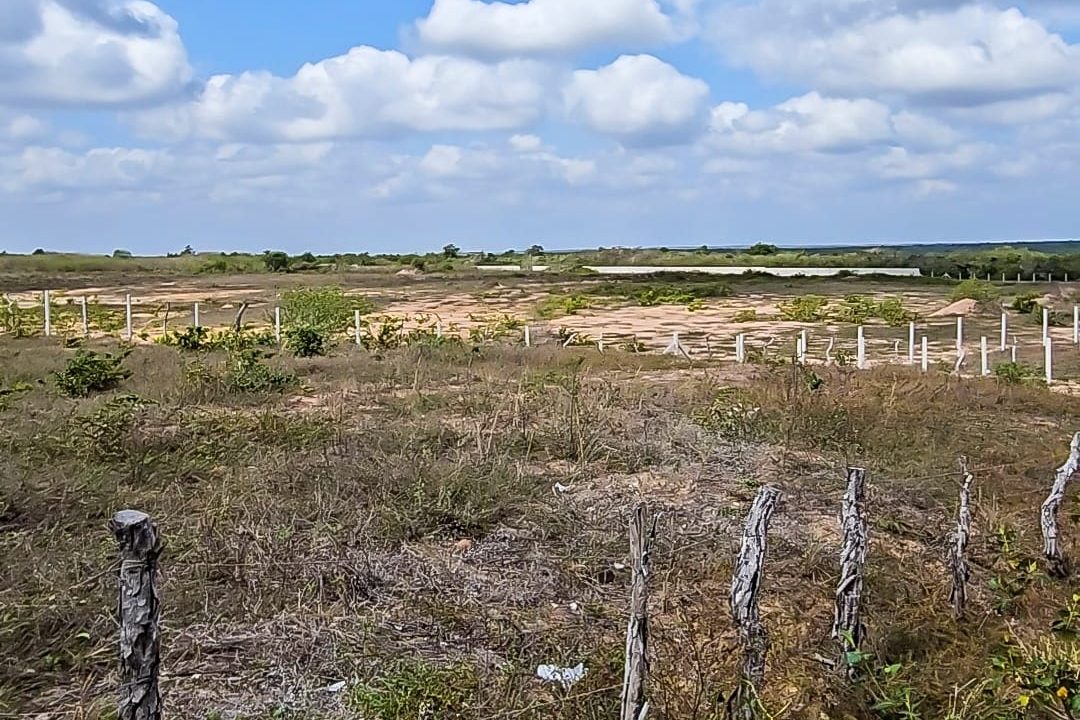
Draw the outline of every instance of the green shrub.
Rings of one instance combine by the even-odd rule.
[[[968,279],[960,282],[951,292],[950,296],[953,301],[958,301],[964,299],[971,299],[981,303],[989,302],[998,296],[998,290],[993,284],[987,281],[975,279]]]
[[[80,348],[73,358],[69,360],[64,370],[54,373],[56,383],[61,392],[71,397],[86,397],[92,393],[106,391],[116,387],[132,374],[121,365],[126,354],[117,356],[107,353],[100,353]]]
[[[327,337],[344,332],[350,327],[353,321],[354,311],[359,310],[362,315],[369,313],[374,309],[373,303],[364,296],[347,295],[340,287],[320,287],[318,288],[300,288],[287,291],[282,296],[281,305],[286,328],[307,328]]]
[[[845,297],[833,315],[836,320],[843,322],[855,324],[863,324],[877,314],[877,303],[871,299],[863,296],[854,295]]]
[[[325,336],[314,328],[308,327],[298,327],[284,331],[285,346],[298,357],[307,358],[326,355],[327,350],[327,342]]]
[[[351,702],[367,717],[373,720],[455,720],[475,717],[475,710],[470,710],[469,701],[478,688],[475,668],[464,664],[439,668],[418,659],[403,662],[386,674],[353,690]]]
[[[901,326],[917,319],[916,314],[905,309],[901,299],[897,298],[889,298],[879,303],[877,307],[877,316],[891,326]]]
[[[1037,377],[1038,373],[1037,369],[1027,364],[1019,362],[1007,362],[996,365],[993,371],[995,376],[1008,384],[1019,384]]]
[[[253,347],[274,345],[276,341],[272,330],[243,330],[238,332],[231,328],[224,330],[214,331],[201,326],[188,326],[182,331],[165,334],[156,339],[156,343],[177,347],[184,351],[197,352],[221,349],[232,351]]]
[[[587,309],[592,306],[588,298],[579,294],[567,294],[565,295],[552,295],[541,300],[536,307],[536,315],[541,318],[553,318],[575,314],[581,310]]]
[[[1041,308],[1040,299],[1040,295],[1033,293],[1027,293],[1016,296],[1013,301],[1011,307],[1018,312],[1022,314],[1030,314],[1035,313],[1036,309]]]
[[[739,323],[753,322],[758,320],[757,310],[753,308],[741,310],[732,317],[732,322]]]
[[[233,353],[230,357],[225,385],[231,392],[254,393],[282,392],[298,384],[298,379],[294,374],[268,366],[262,360],[268,356],[258,349],[250,348]]]
[[[803,322],[819,322],[826,319],[826,308],[828,304],[828,298],[812,295],[807,295],[795,298],[788,302],[779,304],[779,309],[782,319],[786,321]]]

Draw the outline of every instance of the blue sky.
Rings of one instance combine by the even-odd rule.
[[[1080,179],[1080,4],[1070,0],[620,0],[395,0],[263,0],[3,0],[0,17],[0,249],[162,253],[190,244],[202,250],[418,251],[453,243],[468,249],[634,245],[733,245],[765,240],[784,245],[1038,239],[1079,236],[1076,193]]]

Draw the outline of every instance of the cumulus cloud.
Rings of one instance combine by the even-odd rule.
[[[877,145],[900,143],[924,147],[936,147],[954,143],[959,135],[948,126],[933,118],[907,111],[895,113],[884,103],[867,98],[853,99],[824,97],[816,91],[788,100],[766,110],[751,110],[746,104],[727,102],[712,108],[708,141],[711,146],[736,154],[833,153],[855,152]]]
[[[294,76],[285,78],[262,72],[212,76],[192,102],[146,112],[136,120],[142,133],[155,136],[302,142],[349,137],[387,136],[411,131],[515,129],[529,124],[541,114],[549,70],[535,62],[511,59],[494,65],[448,55],[411,58],[399,52],[359,46],[345,54],[303,66]]]
[[[732,60],[761,72],[810,84],[824,93],[859,96],[893,94],[947,106],[971,106],[1040,94],[1075,85],[1080,79],[1080,49],[1015,8],[1000,9],[983,4],[944,2],[937,0],[867,0],[838,3],[821,0],[758,0],[748,5],[724,5],[713,17],[713,37],[718,40]]]
[[[649,46],[675,38],[673,23],[655,0],[530,0],[521,3],[485,2],[478,0],[436,0],[429,15],[416,22],[417,33],[424,44],[442,50],[472,54],[499,56],[574,53],[598,46],[623,48]]]
[[[630,143],[663,143],[683,141],[697,133],[704,125],[709,86],[701,80],[684,75],[672,66],[651,55],[623,55],[609,65],[596,70],[580,70],[575,72],[563,92],[564,102],[568,115],[598,132],[611,135]]]
[[[0,103],[11,105],[60,105],[105,106],[129,105],[158,101],[180,92],[192,76],[176,21],[153,4],[142,0],[4,0],[0,10]]]

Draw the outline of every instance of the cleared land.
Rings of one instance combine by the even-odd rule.
[[[137,298],[137,339],[113,388],[74,399],[59,392],[56,376],[76,354],[58,338],[0,337],[0,440],[6,455],[0,485],[0,716],[109,718],[115,704],[115,546],[105,526],[114,511],[132,506],[152,514],[163,533],[163,686],[168,717],[265,719],[610,718],[617,715],[628,595],[626,519],[640,500],[662,513],[653,564],[651,697],[657,718],[718,718],[737,681],[740,659],[726,601],[743,518],[759,486],[776,483],[785,494],[771,527],[761,611],[772,640],[762,702],[770,718],[1063,718],[1080,685],[1079,610],[1075,579],[1051,577],[1043,564],[1037,512],[1080,424],[1077,401],[1024,378],[960,378],[879,361],[868,371],[789,363],[797,330],[812,328],[812,355],[833,332],[853,354],[855,324],[835,319],[801,322],[778,317],[801,298],[820,295],[841,312],[852,295],[916,312],[948,367],[955,317],[928,317],[951,303],[955,285],[902,280],[650,279],[640,282],[344,274],[179,278],[94,276],[50,278],[63,297],[96,296],[113,323],[127,291]],[[188,303],[200,301],[204,323],[225,328],[246,300],[249,324],[265,327],[283,292],[329,283],[370,299],[369,329],[406,316],[403,333],[366,349],[354,346],[344,329],[326,357],[299,358],[273,347],[233,346],[185,350],[156,343],[166,303],[173,303],[173,331],[190,321]],[[838,655],[829,634],[841,539],[837,519],[847,463],[869,469],[871,542],[864,598],[868,638],[858,680],[850,681],[824,663]],[[951,617],[943,549],[956,514],[959,455],[967,455],[976,474],[969,611],[961,621]],[[997,337],[999,308],[1019,293],[1034,293],[1069,319],[1054,329],[1064,376],[1080,368],[1072,342],[1070,285],[1005,287],[966,318],[968,338]],[[1073,487],[1061,512],[1062,544],[1068,558],[1080,554],[1080,502]],[[869,317],[872,359],[888,359],[907,328]],[[569,690],[536,679],[536,667],[545,663],[587,667],[586,678]],[[776,336],[771,355],[740,366],[730,361],[733,334],[746,331],[757,346]],[[656,352],[675,330],[684,333],[693,361],[619,349],[634,337]],[[1012,312],[1027,360],[1040,360],[1038,320]],[[554,342],[562,330],[610,338],[606,352]],[[2,289],[29,307],[41,278],[6,278]],[[430,314],[462,334],[460,343],[415,332]],[[85,349],[118,352],[115,327],[80,343]],[[521,347],[521,323],[537,327],[539,346]],[[758,319],[735,322],[752,308]]]

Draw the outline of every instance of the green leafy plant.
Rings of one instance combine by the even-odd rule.
[[[998,290],[993,284],[984,280],[972,279],[968,279],[960,282],[950,293],[950,298],[954,301],[958,301],[964,299],[971,299],[981,303],[987,303],[998,297]]]
[[[735,388],[724,388],[719,390],[710,406],[697,414],[694,419],[703,427],[729,440],[736,441],[744,441],[759,438],[762,434],[762,421],[760,408],[754,405],[747,394]]]
[[[995,377],[1007,384],[1018,385],[1036,379],[1038,375],[1037,369],[1030,365],[1020,362],[1005,362],[995,366],[993,370]]]
[[[372,318],[364,321],[365,331],[362,335],[361,340],[363,347],[369,350],[382,351],[399,347],[404,343],[403,332],[405,317],[385,315]]]
[[[916,314],[904,308],[901,298],[889,298],[878,303],[875,314],[888,324],[895,327],[904,325],[917,319]]]
[[[315,288],[299,288],[287,291],[282,296],[281,304],[286,328],[305,328],[313,330],[328,338],[332,336],[346,331],[352,324],[356,309],[364,316],[374,309],[373,303],[365,296],[347,295],[340,287],[317,287]]]
[[[991,673],[997,693],[1013,703],[1024,714],[1035,709],[1052,713],[1049,717],[1074,718],[1080,716],[1080,644],[1045,637],[1036,643],[1026,643],[1016,637],[1008,637],[1004,645],[991,659]],[[1048,717],[1041,714],[1035,717]]]
[[[826,310],[828,299],[824,297],[812,295],[805,295],[779,305],[780,316],[784,321],[801,322],[817,322],[825,320],[827,315]]]
[[[524,322],[507,314],[492,316],[483,316],[469,315],[470,322],[477,323],[469,329],[469,340],[474,344],[481,344],[485,342],[493,342],[497,340],[517,335],[524,326]]]
[[[327,350],[327,341],[325,336],[316,329],[309,327],[297,327],[286,330],[284,334],[285,346],[297,357],[309,358],[326,355]]]
[[[126,353],[119,355],[100,353],[84,349],[78,349],[74,357],[69,360],[63,370],[54,373],[55,382],[62,393],[71,397],[86,397],[93,393],[113,389],[130,376],[132,372],[121,366]]]
[[[578,294],[560,294],[546,297],[539,302],[535,311],[538,318],[553,318],[576,314],[582,310],[588,309],[591,305],[588,297]]]
[[[758,320],[758,315],[756,309],[751,308],[737,311],[732,319],[732,322],[739,323],[753,322]]]
[[[265,365],[264,359],[269,356],[263,351],[254,348],[250,348],[233,353],[230,357],[226,379],[226,385],[231,392],[254,393],[282,392],[297,385],[299,381],[294,374]]]
[[[1015,297],[1011,305],[1012,309],[1022,314],[1033,314],[1041,305],[1039,301],[1041,296],[1035,293],[1025,293]]]
[[[1057,612],[1057,616],[1051,624],[1051,631],[1069,640],[1076,640],[1080,635],[1080,593],[1074,593],[1063,608]]]
[[[351,702],[369,718],[380,720],[397,720],[405,718],[412,720],[464,720],[475,716],[470,710],[469,703],[477,688],[476,670],[464,664],[442,667],[435,666],[422,661],[404,661],[380,677],[356,688],[352,693]]]

